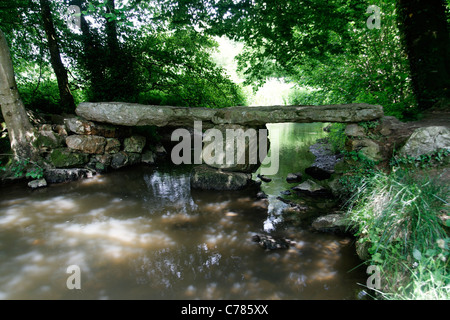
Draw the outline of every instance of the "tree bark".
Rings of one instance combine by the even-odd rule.
[[[38,152],[33,144],[35,140],[35,132],[34,128],[30,122],[23,103],[19,95],[16,82],[9,48],[5,36],[0,29],[0,104],[2,112],[7,128],[12,150],[14,154],[14,159],[29,159],[34,160],[38,159]]]
[[[68,78],[67,71],[65,67],[62,62],[60,52],[59,45],[57,40],[57,36],[54,25],[53,20],[51,13],[50,4],[48,0],[40,0],[41,14],[47,38],[49,51],[50,51],[51,63],[57,79],[60,96],[61,103],[63,107],[66,111],[75,111],[75,105],[74,100],[70,90]]]
[[[445,1],[439,0],[398,0],[397,3],[399,23],[399,27],[402,35],[402,39],[409,59],[413,89],[415,93],[420,110],[427,110],[438,102],[450,103],[450,40],[447,19],[445,9]]]

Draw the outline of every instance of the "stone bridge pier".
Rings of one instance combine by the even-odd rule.
[[[79,104],[76,110],[77,115],[89,120],[102,123],[124,126],[146,126],[169,127],[174,129],[173,139],[178,139],[179,143],[171,151],[172,161],[177,164],[192,162],[199,165],[194,168],[191,177],[191,187],[201,189],[226,190],[237,190],[245,187],[252,183],[252,174],[260,167],[261,163],[271,163],[269,174],[275,174],[278,153],[273,149],[270,158],[267,156],[269,149],[268,133],[266,127],[267,123],[302,123],[325,122],[354,123],[379,119],[383,116],[383,109],[380,105],[356,104],[313,106],[272,106],[250,107],[233,107],[218,109],[144,105],[113,102],[91,103],[87,102]],[[194,137],[193,146],[191,137],[192,127],[194,131]],[[191,149],[194,149],[194,156],[191,160]]]

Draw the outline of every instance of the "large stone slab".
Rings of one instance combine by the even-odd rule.
[[[76,111],[77,115],[89,120],[117,125],[130,126],[144,126],[151,125],[160,127],[167,126],[179,127],[188,126],[193,126],[193,121],[209,122],[217,110],[204,108],[195,108],[164,106],[144,105],[128,103],[111,102],[93,103],[86,102],[78,105]]]
[[[288,106],[232,107],[219,109],[197,108],[145,105],[114,102],[105,102],[97,103],[85,102],[78,105],[76,113],[87,120],[125,126],[141,126],[152,125],[160,127],[166,126],[177,127],[192,127],[195,121],[202,121],[204,129],[219,124],[236,124],[254,127],[264,125],[268,123],[283,123],[287,122],[296,123],[331,122],[353,123],[378,119],[383,116],[383,106],[364,104],[328,105],[320,106]]]
[[[215,114],[212,120],[214,124],[238,124],[252,126],[264,125],[268,123],[302,123],[325,122],[334,122],[349,123],[374,120],[383,116],[383,108],[380,106],[365,104],[348,104],[344,105],[303,106],[272,106],[250,107],[235,107],[219,109]]]

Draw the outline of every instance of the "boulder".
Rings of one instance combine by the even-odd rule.
[[[260,192],[257,192],[256,197],[258,199],[266,199],[268,198],[267,194],[262,191],[258,191]]]
[[[128,154],[126,152],[122,151],[112,155],[111,163],[111,167],[114,169],[118,169],[127,166],[129,162]]]
[[[282,198],[283,197],[278,196],[276,199],[288,205],[288,207],[284,209],[283,208],[283,212],[288,213],[298,213],[302,212],[303,213],[307,211],[308,210],[308,206],[305,205],[303,200],[298,199],[294,200],[290,200]]]
[[[46,187],[47,185],[47,181],[44,179],[39,179],[37,180],[33,180],[28,183],[28,186],[33,189],[41,188],[42,187]]]
[[[396,118],[392,116],[386,116],[380,119],[380,126],[379,130],[380,134],[384,136],[388,136],[393,134],[400,130],[404,129],[406,124],[402,122]]]
[[[289,183],[293,183],[300,182],[303,176],[301,172],[296,172],[298,173],[289,173],[286,178],[286,181]]]
[[[162,158],[166,157],[167,156],[167,152],[165,147],[162,145],[157,145],[155,149],[156,156]]]
[[[64,142],[64,138],[51,130],[42,130],[38,132],[36,143],[39,149],[44,150],[54,149],[57,148],[62,147]]]
[[[409,138],[404,145],[399,151],[399,156],[407,156],[418,157],[421,155],[431,153],[440,149],[445,149],[450,150],[450,131],[448,127],[442,126],[430,126],[416,129]]]
[[[150,150],[146,150],[142,155],[141,158],[141,162],[151,165],[151,164],[155,164],[156,160],[156,154]]]
[[[211,190],[223,191],[226,190],[239,190],[245,188],[253,183],[252,176],[251,174],[240,172],[235,172],[223,171],[210,167],[206,165],[202,165],[195,167],[191,173],[190,181],[192,189]]]
[[[105,149],[105,153],[107,153],[111,154],[119,152],[121,147],[121,144],[119,140],[115,138],[107,138],[106,141]]]
[[[359,238],[358,241],[355,242],[355,246],[356,252],[358,256],[361,260],[366,261],[370,259],[371,257],[371,255],[369,251],[373,244],[364,237],[361,238]]]
[[[141,153],[145,146],[146,142],[146,138],[142,136],[136,135],[134,135],[124,140],[124,151],[128,153],[128,152],[133,153]]]
[[[71,135],[66,138],[66,143],[68,148],[89,154],[103,154],[105,150],[106,138],[101,136],[89,135]]]
[[[136,153],[128,152],[128,165],[133,165],[137,164],[141,162],[141,157],[142,157],[140,153]]]
[[[352,150],[359,151],[363,155],[370,160],[375,161],[379,161],[386,160],[382,153],[382,151],[379,144],[374,141],[375,140],[367,139],[362,139],[360,140],[354,140],[351,142],[352,148]]]
[[[72,116],[64,119],[64,123],[70,132],[80,135],[96,135],[105,137],[112,138],[117,136],[116,131],[116,127],[108,125],[100,124],[89,121],[80,117]]]
[[[341,160],[342,156],[334,153],[330,145],[326,143],[317,143],[309,147],[311,153],[313,153],[316,157],[314,163],[309,167],[305,169],[305,173],[315,179],[320,180],[324,180],[329,179],[334,172],[334,168],[337,163]]]
[[[111,154],[104,154],[102,155],[96,155],[92,156],[90,162],[85,166],[88,168],[94,171],[99,172],[105,172],[111,164],[111,160],[112,158]]]
[[[343,214],[338,214],[336,213],[318,217],[313,221],[312,226],[315,230],[320,231],[344,231],[347,227],[348,223],[347,223]]]
[[[87,154],[77,152],[73,152],[66,148],[60,148],[56,149],[53,149],[49,156],[51,164],[57,168],[63,168],[80,167],[84,165],[88,162],[89,158]]]
[[[346,126],[345,130],[345,134],[350,137],[361,137],[365,136],[365,129],[357,124],[350,124]]]
[[[79,179],[92,177],[92,172],[86,169],[76,168],[70,169],[47,169],[44,173],[44,177],[47,182],[53,184],[66,182],[79,180]]]
[[[329,192],[328,191],[325,187],[324,187],[317,183],[311,180],[308,180],[304,182],[291,189],[293,190],[310,195],[321,195]]]

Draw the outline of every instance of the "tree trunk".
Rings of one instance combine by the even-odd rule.
[[[98,35],[90,29],[89,25],[83,14],[81,14],[80,21],[81,25],[80,26],[82,34],[82,38],[81,39],[83,47],[83,51],[81,55],[84,66],[88,74],[91,90],[91,94],[90,99],[94,101],[101,101],[103,98],[102,92],[104,91],[105,72],[105,58],[104,49],[98,39]],[[69,5],[75,5],[79,7],[81,11],[86,10],[84,0],[71,0]]]
[[[447,19],[445,9],[445,1],[441,0],[398,0],[397,3],[399,22],[399,26],[409,61],[413,87],[418,103],[420,110],[427,110],[438,102],[450,102],[450,40]]]
[[[43,21],[48,43],[51,59],[52,69],[53,67],[57,79],[60,96],[61,103],[64,109],[69,112],[75,110],[75,105],[73,97],[70,90],[68,78],[67,71],[61,60],[59,45],[58,45],[56,32],[54,27],[53,20],[51,15],[50,4],[48,0],[40,0],[41,14]]]
[[[121,95],[128,84],[123,82],[123,73],[126,69],[127,63],[124,58],[124,55],[119,44],[118,37],[116,20],[112,19],[106,18],[105,26],[106,40],[107,47],[106,48],[106,65],[110,77],[107,86],[108,96],[121,100]],[[106,0],[106,14],[115,14],[115,0]]]
[[[117,25],[116,20],[107,18],[106,21],[105,32],[106,30],[108,49],[109,47],[110,54],[112,57],[119,52],[120,48],[119,47],[117,31]],[[106,13],[110,14],[114,14],[115,8],[115,1],[113,0],[106,0]]]
[[[35,131],[29,120],[23,103],[19,95],[16,82],[9,48],[5,36],[0,29],[0,104],[3,116],[6,124],[11,145],[15,159],[27,159],[36,160],[38,157],[38,152],[33,143],[35,139]]]

